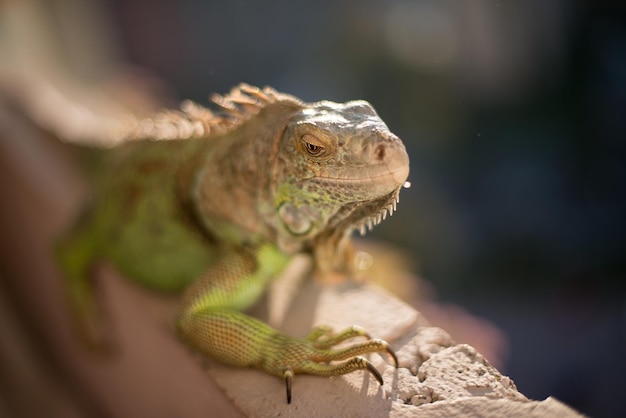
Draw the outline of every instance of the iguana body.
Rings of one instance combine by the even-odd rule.
[[[283,335],[266,324],[241,313],[258,299],[268,283],[286,267],[294,253],[311,252],[320,271],[350,271],[349,236],[353,230],[365,230],[394,210],[399,191],[408,176],[408,158],[402,142],[390,132],[367,102],[357,101],[340,104],[329,102],[307,103],[269,88],[259,89],[242,84],[226,95],[212,98],[224,110],[219,114],[189,103],[183,111],[163,113],[125,126],[121,144],[104,151],[108,172],[99,179],[95,207],[60,247],[60,257],[69,278],[74,302],[93,333],[97,333],[96,317],[87,278],[89,266],[98,258],[110,259],[127,277],[161,290],[187,289],[177,326],[183,339],[207,355],[230,365],[256,367],[286,379],[289,401],[293,373],[336,375],[367,368],[382,383],[379,372],[359,354],[386,351],[392,353],[385,341],[371,339],[340,350],[332,347],[345,339],[368,335],[356,326],[335,335],[325,328],[317,328],[304,340]]]

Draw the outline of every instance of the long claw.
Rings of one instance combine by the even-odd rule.
[[[291,383],[293,380],[293,370],[290,368],[288,368],[283,375],[285,378],[285,385],[287,388],[287,404],[291,403]]]
[[[287,403],[290,404],[291,400],[292,384],[293,376],[294,374],[292,369],[288,369],[284,372],[284,376],[286,385],[286,389]]]
[[[379,383],[382,387],[383,383],[383,379],[380,373],[379,372],[369,361],[365,360],[366,363],[365,363],[368,370],[374,377]]]
[[[395,368],[399,368],[399,364],[397,356],[393,350],[388,346],[387,346],[386,350],[389,355],[393,358],[395,366]]]

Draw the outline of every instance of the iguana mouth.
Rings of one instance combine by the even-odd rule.
[[[324,176],[322,175],[313,177],[309,179],[313,181],[317,180],[322,181],[331,181],[335,183],[354,184],[359,184],[372,182],[378,184],[394,184],[394,186],[401,185],[403,184],[408,176],[409,169],[408,165],[399,167],[393,170],[389,170],[373,176],[367,176],[363,178],[331,176]]]
[[[334,223],[337,229],[343,229],[342,226],[352,230],[357,230],[363,235],[395,212],[399,201],[399,193],[403,187],[407,188],[411,185],[406,180],[409,173],[409,165],[398,165],[390,171],[386,165],[378,166],[376,175],[357,178],[330,176],[319,176],[308,179],[322,187],[327,186],[336,190],[349,191],[354,200],[344,205],[337,213]]]

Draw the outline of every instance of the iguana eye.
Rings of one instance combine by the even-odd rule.
[[[302,137],[303,144],[305,149],[309,155],[317,157],[325,155],[326,150],[325,148],[318,139],[311,135],[307,134]]]
[[[308,152],[312,155],[317,155],[324,149],[321,147],[310,143],[306,143],[306,148]]]

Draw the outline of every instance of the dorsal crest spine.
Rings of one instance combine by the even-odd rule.
[[[174,140],[199,138],[226,133],[236,128],[255,116],[265,107],[278,102],[287,102],[293,104],[301,104],[300,100],[290,95],[278,92],[270,87],[261,88],[242,83],[235,87],[226,95],[213,94],[210,99],[220,110],[215,112],[190,100],[183,101],[179,110],[165,110],[144,118],[139,118],[132,116],[126,118],[122,121],[119,133],[116,135],[115,142],[120,142],[144,140]]]

